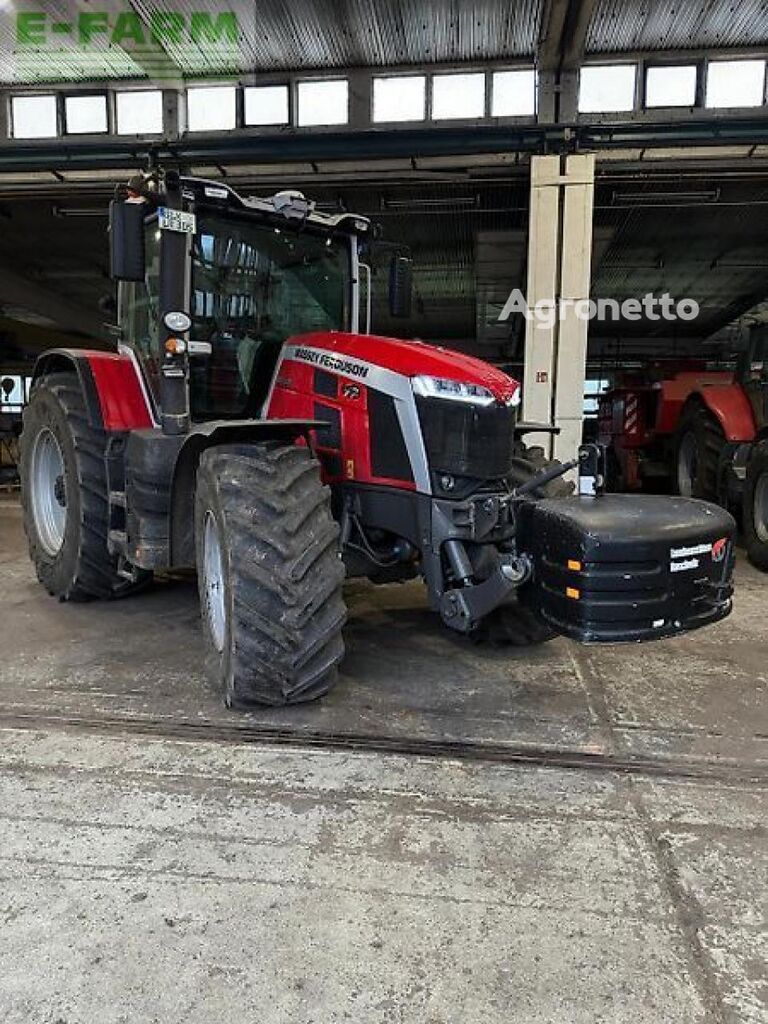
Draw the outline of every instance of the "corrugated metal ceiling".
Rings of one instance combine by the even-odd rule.
[[[705,49],[762,47],[768,43],[768,2],[762,0],[670,0],[598,0],[587,36],[586,53],[606,53],[679,49]]]
[[[463,63],[534,58],[549,0],[429,0],[266,0],[258,4],[246,0],[108,0],[98,8],[108,16],[108,33],[99,28],[85,46],[77,35],[77,10],[89,14],[88,7],[65,0],[40,0],[33,12],[46,15],[46,28],[39,45],[18,45],[14,9],[6,5],[0,16],[0,80],[12,82],[71,81],[106,78],[206,76],[443,63]],[[586,38],[586,53],[763,47],[768,45],[768,0],[597,0]],[[223,15],[236,18],[236,39],[204,42],[189,37],[192,16],[204,13],[215,19]],[[165,35],[161,49],[146,30],[153,16],[178,19],[183,28],[176,41]],[[136,12],[145,28],[144,39],[124,34],[119,45],[111,36],[119,17]]]
[[[109,32],[97,31],[86,47],[78,37],[76,17],[68,0],[43,0],[34,10],[46,15],[46,32],[41,45],[17,45],[14,19],[0,16],[0,80],[22,82],[141,77],[145,71],[158,78],[180,73],[185,77],[387,66],[476,62],[534,56],[545,0],[520,0],[514,3],[480,0],[470,4],[460,0],[273,0],[258,4],[245,0],[134,0],[129,4],[109,0],[99,7],[108,13]],[[154,16],[178,18],[183,29],[175,42],[166,34],[161,48],[139,27],[136,39],[125,33],[120,46],[110,36],[121,13],[134,11],[146,27]],[[233,12],[239,39],[231,45],[223,37],[211,44],[193,40],[188,33],[192,17],[206,11],[213,19]],[[71,30],[53,30],[53,24],[72,26]]]

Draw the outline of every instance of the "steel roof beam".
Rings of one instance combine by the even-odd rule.
[[[768,114],[747,118],[652,122],[495,126],[475,126],[452,129],[408,129],[388,131],[357,131],[283,134],[279,139],[239,132],[202,138],[184,137],[177,142],[141,143],[116,138],[71,142],[60,140],[42,143],[0,142],[0,172],[45,173],[64,181],[68,171],[147,166],[149,159],[190,167],[197,165],[261,164],[348,159],[351,151],[361,160],[382,157],[423,157],[499,153],[561,153],[700,146],[717,147],[741,145],[752,146],[768,144]]]
[[[577,114],[578,69],[584,58],[587,34],[597,0],[550,0],[544,13],[536,60],[539,73],[539,93],[538,114],[541,121],[556,123],[573,119]]]
[[[50,320],[65,332],[74,332],[92,336],[98,339],[103,339],[105,332],[103,320],[93,310],[73,302],[57,292],[14,271],[0,268],[0,307],[20,308]],[[6,313],[12,319],[18,319]]]

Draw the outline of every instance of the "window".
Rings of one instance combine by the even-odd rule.
[[[19,375],[3,374],[0,378],[0,412],[11,413],[20,412],[27,399],[31,382],[31,377],[23,377]]]
[[[743,107],[761,106],[764,102],[765,74],[766,61],[762,60],[735,60],[731,61],[713,61],[707,65],[706,106],[712,108]]]
[[[12,98],[12,129],[13,137],[17,139],[27,139],[55,137],[58,131],[57,104],[55,95],[38,95],[36,96],[16,96]]]
[[[583,66],[580,73],[578,109],[583,113],[613,112],[633,110],[635,102],[636,64],[630,65]]]
[[[348,239],[335,239],[306,227],[302,230],[272,228],[253,218],[222,217],[215,214],[202,214],[193,243],[192,302],[193,338],[212,344],[211,357],[191,367],[191,400],[194,419],[256,415],[267,394],[283,343],[289,337],[314,331],[343,330],[349,322],[350,252]]]
[[[289,108],[288,87],[284,85],[268,86],[247,87],[244,91],[244,121],[247,126],[259,126],[280,125],[289,124]]]
[[[695,105],[696,99],[697,71],[696,65],[677,65],[679,66],[649,67],[646,76],[646,94],[645,101],[646,107],[690,107]]]
[[[163,100],[161,91],[134,91],[120,92],[116,94],[117,133],[121,135],[161,134],[163,129]]]
[[[584,386],[584,397],[583,412],[586,417],[596,417],[599,411],[599,398],[610,388],[610,381],[606,379],[586,379]]]
[[[329,80],[327,81],[304,81],[298,83],[298,124],[303,127],[346,124],[348,120],[348,80]]]
[[[134,348],[143,367],[152,392],[159,399],[159,370],[161,361],[159,308],[161,233],[155,218],[147,223],[145,234],[145,280],[141,282],[120,282],[118,295],[119,307],[119,322],[123,324],[127,340]]]
[[[233,86],[195,87],[187,90],[187,109],[188,131],[232,130],[237,127],[236,100],[236,88]]]
[[[453,74],[434,75],[432,80],[433,88],[432,115],[433,119],[454,119],[483,117],[485,112],[485,73],[461,73]]]
[[[374,122],[394,122],[421,121],[425,119],[426,83],[426,76],[393,76],[373,78],[373,113],[372,118]]]
[[[99,95],[89,95],[69,96],[65,97],[65,129],[68,134],[86,134],[105,133],[108,129],[107,99],[105,94]]]
[[[494,73],[492,77],[492,94],[491,113],[492,117],[517,116],[531,116],[535,114],[536,104],[536,73],[532,70],[514,70]]]

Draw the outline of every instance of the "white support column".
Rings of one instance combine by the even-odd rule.
[[[558,294],[559,262],[560,158],[556,156],[534,156],[531,161],[531,184],[529,222],[527,304],[531,311],[540,303],[552,302]],[[556,323],[550,326],[529,318],[526,323],[523,405],[523,420],[550,424],[553,410],[552,404],[556,343]],[[541,444],[549,454],[551,437],[545,434],[526,435],[526,441],[531,445]]]
[[[528,305],[531,310],[539,303],[554,311],[546,320],[530,318],[526,325],[525,366],[523,397],[523,418],[528,421],[554,423],[561,427],[561,435],[554,439],[544,434],[527,435],[527,443],[541,445],[549,455],[565,460],[573,458],[581,440],[588,329],[588,319],[577,316],[576,302],[588,302],[591,267],[594,178],[594,155],[578,155],[565,158],[546,156],[532,158],[528,261]],[[564,316],[560,316],[560,299],[568,301],[563,304]]]
[[[584,396],[589,322],[585,314],[590,294],[594,191],[594,154],[569,156],[566,160],[566,178],[561,241],[561,297],[564,301],[564,315],[559,324],[554,393],[554,420],[562,431],[554,440],[554,456],[562,461],[572,459],[582,441]]]

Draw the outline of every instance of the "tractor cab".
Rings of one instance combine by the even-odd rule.
[[[165,174],[165,192],[158,193],[151,179],[134,179],[111,204],[110,219],[112,271],[118,282],[119,347],[131,350],[139,361],[158,420],[170,433],[199,421],[259,418],[268,393],[282,345],[291,336],[318,331],[360,329],[360,243],[371,227],[366,218],[345,213],[324,215],[296,191],[282,192],[268,199],[245,199],[220,183]]]

